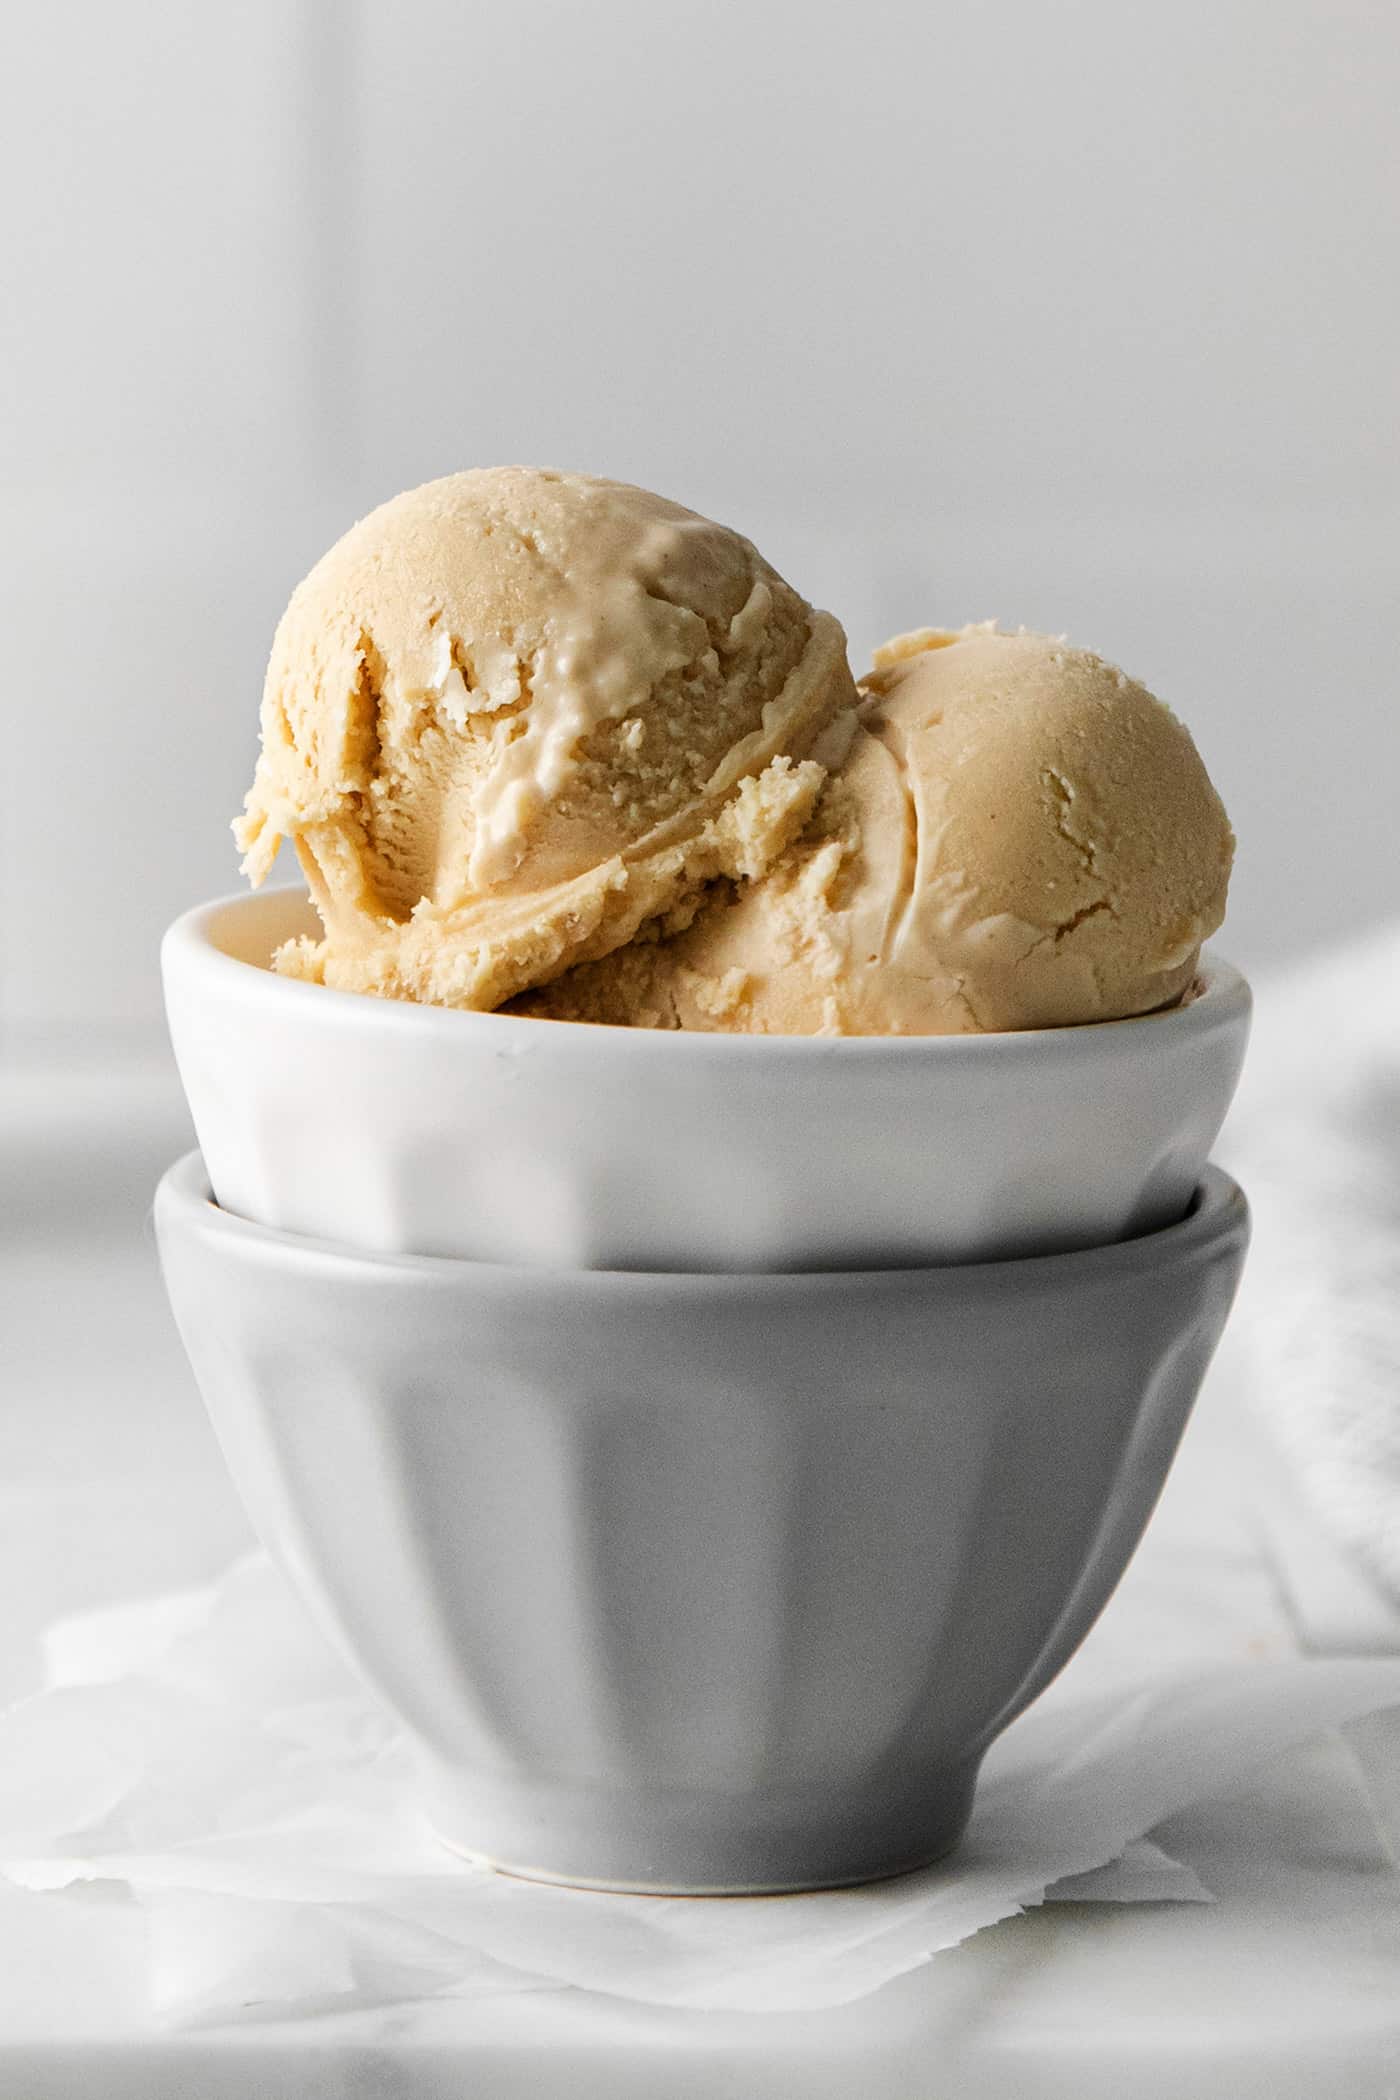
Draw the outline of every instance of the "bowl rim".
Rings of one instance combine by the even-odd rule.
[[[852,1290],[938,1288],[952,1295],[982,1295],[1035,1290],[1051,1293],[1181,1268],[1205,1259],[1251,1230],[1248,1201],[1238,1183],[1218,1165],[1204,1166],[1194,1199],[1182,1219],[1152,1232],[1083,1249],[989,1260],[875,1268],[780,1270],[694,1270],[604,1269],[497,1263],[452,1256],[374,1252],[256,1222],[216,1204],[201,1152],[196,1147],[169,1166],[155,1193],[157,1231],[173,1212],[182,1231],[226,1244],[244,1259],[382,1284],[409,1277],[441,1289],[471,1285],[485,1295],[530,1298],[566,1293],[586,1299],[721,1298],[731,1304],[749,1300],[836,1298]]]
[[[230,892],[189,909],[169,924],[160,951],[163,981],[196,982],[212,994],[265,1008],[269,1003],[330,1028],[396,1032],[450,1050],[461,1050],[465,1029],[476,1029],[497,1052],[537,1047],[546,1038],[558,1046],[605,1046],[608,1056],[773,1059],[785,1052],[808,1059],[967,1064],[1003,1060],[1043,1062],[1048,1046],[1091,1042],[1100,1049],[1137,1054],[1141,1029],[1149,1025],[1163,1048],[1246,1023],[1253,1007],[1250,987],[1242,972],[1210,947],[1202,947],[1199,966],[1200,990],[1186,1003],[1116,1019],[1043,1028],[956,1035],[817,1036],[662,1030],[450,1008],[348,991],[288,978],[227,952],[213,938],[213,924],[227,913],[265,908],[271,899],[293,895],[311,903],[305,886],[280,883],[261,890]]]

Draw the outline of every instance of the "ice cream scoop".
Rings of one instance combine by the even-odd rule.
[[[520,1009],[561,1018],[692,1029],[811,1034],[956,1034],[1084,1023],[1144,1013],[1175,1001],[1191,986],[1202,941],[1222,922],[1234,844],[1229,822],[1188,732],[1166,706],[1103,659],[1048,635],[1002,632],[990,623],[957,631],[919,630],[878,650],[858,708],[832,723],[814,752],[831,774],[802,835],[760,880],[722,886],[690,928],[671,939],[637,941],[605,962],[570,972]]]
[[[292,941],[276,958],[279,970],[344,989],[486,1010],[576,961],[603,956],[658,918],[682,924],[707,884],[761,875],[802,830],[825,777],[804,755],[826,722],[855,698],[839,623],[810,607],[741,536],[657,496],[619,483],[520,467],[462,472],[398,496],[353,527],[297,588],[276,633],[263,697],[261,757],[236,833],[254,884],[266,877],[283,837],[293,840],[322,921],[323,938]]]

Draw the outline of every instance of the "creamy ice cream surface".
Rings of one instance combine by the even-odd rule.
[[[521,1009],[562,1018],[690,1029],[819,1034],[947,1034],[1081,1023],[1144,1013],[1180,998],[1194,975],[1201,943],[1222,921],[1234,842],[1226,815],[1187,731],[1164,704],[1102,659],[1050,636],[1000,631],[990,624],[956,631],[920,630],[880,649],[857,708],[833,721],[812,754],[830,773],[803,833],[760,880],[720,883],[691,927],[671,938],[638,940],[606,962],[571,971]]]
[[[264,880],[283,837],[293,839],[324,926],[324,938],[280,951],[278,969],[346,989],[486,1010],[582,961],[606,956],[646,927],[681,928],[716,881],[755,883],[809,822],[826,775],[810,747],[855,697],[839,623],[808,605],[741,536],[650,493],[618,483],[519,467],[458,473],[397,497],[354,526],[298,587],[276,632],[264,691],[261,754],[237,833],[251,880]]]

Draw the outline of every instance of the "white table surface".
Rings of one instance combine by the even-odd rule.
[[[1396,2100],[1400,2088],[1400,1717],[1392,1713],[1281,1757],[1243,1792],[1174,1818],[1157,1835],[1217,1896],[1215,1905],[1054,1905],[999,1926],[861,2002],[826,2014],[770,2017],[668,2012],[564,1990],[167,2032],[145,2010],[143,1917],[116,1889],[34,1897],[0,1884],[0,2100],[166,2100],[320,2100],[320,2096],[633,2096],[858,2096],[863,2100],[968,2100],[987,2095],[1277,2100]],[[0,1325],[5,1361],[0,1427],[0,1698],[38,1684],[38,1633],[55,1614],[212,1578],[248,1541],[161,1297],[147,1217],[158,1169],[190,1140],[167,1067],[96,1059],[85,1068],[0,1067]],[[1400,1651],[1400,1620],[1315,1534],[1240,1403],[1240,1375],[1226,1341],[1139,1562],[1093,1639],[1112,1643],[1134,1580],[1169,1567],[1198,1605],[1202,1657]]]

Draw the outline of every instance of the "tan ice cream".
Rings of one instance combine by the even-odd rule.
[[[1234,846],[1229,824],[1188,732],[1160,701],[1103,660],[1049,636],[999,632],[990,624],[953,633],[931,629],[899,638],[878,652],[858,710],[835,721],[813,753],[833,773],[802,836],[759,882],[721,885],[690,929],[669,940],[640,940],[607,961],[570,972],[519,1010],[567,1018],[692,1029],[811,1034],[944,1034],[1080,1023],[1141,1013],[1177,1000],[1193,980],[1200,944],[1221,922]]]
[[[603,956],[660,918],[673,928],[689,920],[707,884],[759,878],[803,829],[825,778],[805,754],[829,720],[855,700],[839,623],[808,606],[741,536],[652,494],[622,484],[519,467],[462,472],[401,495],[353,527],[296,590],[275,636],[263,700],[261,757],[236,831],[252,881],[265,879],[283,836],[293,840],[324,925],[323,940],[292,943],[275,958],[279,970],[350,990],[487,1010],[578,960]]]

